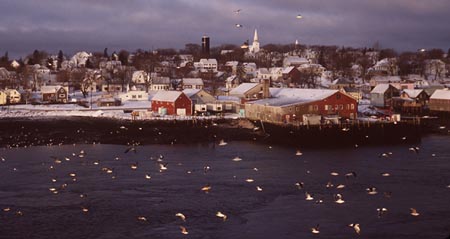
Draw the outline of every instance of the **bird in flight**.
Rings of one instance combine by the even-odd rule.
[[[235,15],[236,14],[239,14],[241,11],[241,9],[236,9],[238,10],[234,10]]]

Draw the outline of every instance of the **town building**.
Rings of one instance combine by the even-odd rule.
[[[447,89],[437,90],[431,95],[429,102],[429,107],[430,111],[439,112],[443,112],[450,113],[450,90],[446,88]]]
[[[156,112],[160,115],[177,115],[184,116],[188,115],[188,116],[192,115],[192,102],[190,98],[180,91],[158,91],[151,100],[151,107],[152,111],[156,113]]]

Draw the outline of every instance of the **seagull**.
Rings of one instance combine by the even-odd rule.
[[[151,176],[148,174],[147,175],[146,173],[145,178],[149,180],[151,179]]]
[[[297,150],[295,155],[297,156],[301,156],[303,153],[299,150]]]
[[[305,200],[309,201],[314,200],[314,199],[311,194],[310,194],[306,192],[305,195],[306,196]]]
[[[360,234],[361,228],[360,230],[360,225],[356,223],[357,224],[353,223],[351,224],[348,225],[348,226],[353,228],[358,235]]]
[[[319,228],[319,224],[315,225],[317,226],[311,228],[311,232],[314,234],[319,234],[320,233]]]
[[[81,207],[83,213],[87,213],[89,210],[89,209],[85,207]]]
[[[299,14],[295,17],[298,19],[302,19],[304,17],[300,14]]]
[[[236,24],[234,25],[238,28],[242,28],[244,26],[241,24]]]
[[[188,233],[187,229],[185,228],[187,227],[181,226],[180,225],[181,232],[182,234],[187,235]]]
[[[418,147],[412,147],[408,149],[411,151],[412,151],[417,154],[419,153],[419,149],[421,148]]]
[[[8,207],[7,208],[3,208],[4,213],[5,212],[8,212],[12,209]]]
[[[303,189],[304,185],[304,183],[302,182],[299,182],[295,183],[295,187],[296,185],[299,190]]]
[[[231,160],[233,160],[235,162],[243,161],[241,160],[243,159],[237,156]]]
[[[216,216],[223,219],[223,221],[226,221],[227,217],[226,215],[219,211],[216,213]]]
[[[135,146],[130,146],[132,147],[128,147],[124,152],[125,153],[127,153],[131,151],[135,153],[137,153],[136,148]]]
[[[218,145],[220,146],[224,146],[227,145],[227,141],[226,143],[223,139],[221,139]]]
[[[345,185],[341,184],[340,184],[336,186],[337,189],[341,189],[345,188]]]
[[[340,174],[336,172],[331,172],[330,175],[334,176],[338,176]]]
[[[386,208],[377,208],[378,216],[378,218],[381,218],[383,215],[384,214],[388,211]]]
[[[168,163],[162,164],[164,163],[159,163],[160,171],[160,172],[164,171],[168,169],[167,166]]]
[[[130,167],[132,170],[136,170],[138,167],[138,163],[133,163],[135,164],[131,164]]]
[[[353,172],[346,173],[345,176],[346,178],[353,177],[351,176],[356,177],[357,177],[357,174],[356,173],[352,171]]]
[[[211,189],[212,187],[208,184],[204,186],[201,188],[201,192],[202,191],[206,193],[208,193]]]
[[[180,218],[181,220],[185,222],[186,220],[186,218],[184,214],[180,213],[176,213],[175,216]]]
[[[239,9],[232,11],[236,14],[239,14],[241,11],[241,9]]]
[[[379,192],[377,192],[375,187],[368,187],[370,188],[366,188],[367,193],[370,195],[374,195],[378,193]]]
[[[147,222],[147,218],[143,216],[138,216],[137,219],[142,222]]]
[[[340,194],[336,194],[335,196],[334,194],[335,202],[339,204],[343,204],[345,202],[342,198],[342,195]]]
[[[259,186],[256,187],[257,191],[263,191],[263,189]]]
[[[420,215],[415,208],[410,208],[411,213],[410,211],[410,213],[411,215],[416,217]]]
[[[326,188],[330,188],[335,187],[333,186],[335,185],[330,182],[329,181],[326,185]]]
[[[390,175],[391,174],[386,172],[381,174],[383,177],[389,177]]]
[[[250,183],[254,182],[254,179],[249,178],[245,180],[246,182]]]

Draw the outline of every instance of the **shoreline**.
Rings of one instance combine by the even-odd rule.
[[[0,119],[0,147],[25,147],[38,145],[89,144],[95,143],[125,145],[137,144],[141,145],[158,144],[179,144],[206,143],[215,146],[220,140],[231,141],[254,141],[272,144],[300,147],[356,147],[364,145],[418,143],[423,135],[436,133],[441,134],[447,134],[450,126],[448,121],[444,129],[439,129],[440,122],[431,121],[417,125],[413,125],[405,123],[393,124],[355,124],[347,126],[339,125],[311,126],[298,127],[287,125],[278,125],[255,122],[245,119],[220,118],[193,120],[133,120],[101,117],[68,116],[60,117],[19,118],[15,117]]]

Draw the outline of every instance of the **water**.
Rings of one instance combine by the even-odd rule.
[[[316,238],[445,238],[450,235],[450,172],[450,136],[428,136],[418,145],[369,146],[343,149],[302,149],[303,156],[295,156],[296,148],[260,144],[252,142],[228,142],[227,146],[195,145],[154,145],[137,147],[137,153],[124,153],[126,146],[108,145],[73,145],[0,150],[0,155],[7,160],[0,163],[0,209],[10,208],[8,212],[0,211],[0,238]],[[163,160],[169,168],[162,173],[156,160],[160,155],[164,156]],[[362,235],[358,235],[347,224],[360,223]],[[344,204],[335,204],[333,196],[337,193],[343,194]],[[346,185],[344,189],[326,188],[327,182]],[[379,219],[376,210],[379,206],[387,208],[388,212]],[[366,194],[366,187],[377,187],[378,194],[373,195]],[[320,235],[312,235],[311,228],[320,224]],[[407,148],[419,145],[421,151],[417,155]],[[219,211],[227,215],[226,222],[214,215]],[[410,208],[416,208],[420,215],[416,217],[410,216]],[[186,216],[186,223],[174,215],[179,211]],[[205,184],[212,187],[208,194],[200,190]],[[346,178],[343,174],[356,171],[357,177]],[[305,192],[313,194],[314,200],[305,201]],[[295,182],[304,182],[304,189],[297,189]],[[180,226],[186,227],[189,235],[181,234]],[[87,153],[84,158],[77,157],[81,149]],[[101,168],[110,168],[115,173],[109,174]],[[392,192],[390,199],[384,196],[383,192]],[[59,165],[51,156],[55,156],[62,161]],[[323,199],[323,204],[315,204],[316,199]],[[239,162],[232,161],[237,156],[243,159]],[[132,170],[131,165],[137,163],[138,169]],[[386,172],[390,173],[389,178],[380,175]],[[383,153],[387,153],[390,157],[378,157]],[[337,172],[340,176],[331,176],[330,172]],[[137,220],[139,216],[145,217],[147,221]],[[59,194],[49,191],[53,186]],[[254,179],[253,183],[245,182],[249,178]],[[204,166],[212,168],[205,173]],[[81,208],[88,208],[88,213],[83,212]],[[151,176],[150,180],[145,178],[146,174]]]

